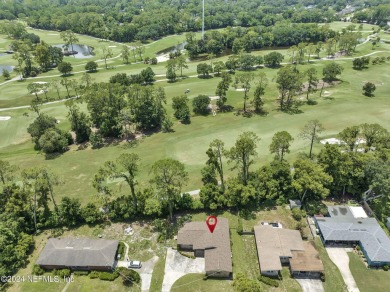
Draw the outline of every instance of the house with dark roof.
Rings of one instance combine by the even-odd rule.
[[[282,265],[290,265],[290,270],[292,275],[304,277],[319,277],[324,271],[324,269],[318,253],[312,244],[304,241],[302,239],[299,231],[280,228],[275,228],[270,225],[259,225],[254,227],[255,237],[260,270],[261,274],[269,276],[277,276],[282,269]]]
[[[390,240],[375,218],[368,218],[365,214],[364,210],[360,207],[338,206],[331,206],[327,208],[331,217],[315,217],[316,225],[319,231],[320,238],[325,245],[343,244],[348,245],[359,245],[367,260],[368,266],[379,266],[390,265]]]
[[[188,251],[193,251],[196,257],[205,257],[205,267],[206,275],[213,277],[227,278],[232,276],[232,256],[230,242],[229,224],[228,219],[224,218],[218,217],[218,222],[213,233],[210,232],[205,222],[191,222],[187,223],[179,230],[177,238],[177,245],[179,250]]]
[[[50,238],[41,253],[36,263],[36,264],[45,269],[62,269],[67,268],[73,270],[110,270],[114,268],[114,265],[119,242],[115,240],[95,239],[81,238]]]

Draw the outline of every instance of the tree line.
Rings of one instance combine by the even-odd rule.
[[[26,263],[27,256],[34,244],[31,234],[36,233],[43,229],[53,229],[74,226],[81,224],[95,224],[106,220],[117,221],[135,220],[141,217],[156,218],[168,217],[170,221],[174,220],[176,211],[229,209],[238,210],[255,209],[265,204],[279,205],[287,203],[288,199],[300,199],[309,214],[326,213],[326,208],[317,202],[330,197],[339,199],[347,195],[361,201],[363,192],[369,192],[381,196],[373,201],[372,205],[381,221],[390,215],[389,179],[390,167],[388,156],[390,147],[390,133],[378,124],[363,124],[345,128],[337,136],[340,140],[339,144],[327,144],[315,155],[312,150],[314,144],[318,142],[324,128],[318,120],[312,120],[305,125],[297,138],[306,140],[310,150],[308,155],[301,153],[291,165],[286,159],[294,139],[286,130],[275,133],[269,146],[270,153],[275,155],[273,161],[254,170],[253,165],[257,161],[259,136],[252,132],[245,132],[239,135],[235,143],[230,149],[226,148],[224,142],[218,139],[211,142],[206,152],[207,160],[201,172],[203,185],[198,199],[183,193],[183,188],[188,181],[189,175],[183,163],[168,157],[154,162],[150,169],[149,187],[141,188],[138,179],[142,159],[135,153],[127,152],[120,155],[114,160],[105,162],[97,171],[92,180],[92,184],[96,191],[97,200],[91,197],[86,205],[82,206],[78,198],[63,197],[58,203],[56,188],[59,184],[67,183],[45,167],[34,167],[18,171],[17,167],[6,161],[0,161],[0,180],[3,202],[0,206],[0,226],[3,236],[1,247],[0,271],[8,275],[12,274]],[[124,182],[128,188],[125,195],[118,196],[112,185],[114,178]],[[226,175],[227,169],[234,170],[230,177]]]

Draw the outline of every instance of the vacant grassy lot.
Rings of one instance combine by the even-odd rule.
[[[390,271],[384,271],[380,269],[377,270],[373,269],[367,269],[360,257],[354,253],[348,253],[350,261],[349,264],[350,269],[360,291],[363,292],[369,292],[373,291],[382,292],[389,291],[390,283]]]

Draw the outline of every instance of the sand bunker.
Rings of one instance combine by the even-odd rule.
[[[169,55],[161,55],[156,57],[159,64],[161,62],[165,62],[169,60],[170,60]]]
[[[0,121],[6,121],[12,118],[9,116],[0,116]]]
[[[325,144],[327,143],[331,144],[335,144],[339,145],[343,143],[342,141],[336,138],[331,138],[327,139],[324,139],[320,141],[321,144]]]

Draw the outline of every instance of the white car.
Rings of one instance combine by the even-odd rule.
[[[142,266],[142,265],[141,261],[130,261],[128,264],[128,268],[141,268]]]

